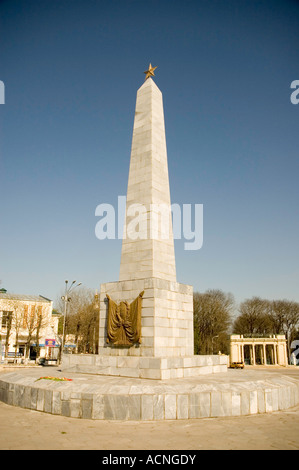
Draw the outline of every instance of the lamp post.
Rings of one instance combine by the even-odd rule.
[[[71,300],[70,294],[74,289],[78,287],[82,284],[81,282],[77,284],[74,280],[70,286],[68,286],[68,280],[65,280],[65,292],[64,296],[61,297],[64,303],[64,314],[63,327],[63,331],[61,347],[61,352],[60,356],[62,356],[63,348],[64,350],[65,338],[65,333],[67,310],[68,302],[72,301]]]
[[[98,349],[98,337],[96,341],[96,328],[98,332],[99,324],[99,314],[100,308],[98,291],[96,289],[96,292],[94,298],[94,303],[95,319],[95,323],[93,331],[93,347],[92,351],[94,355],[95,354],[97,349]]]

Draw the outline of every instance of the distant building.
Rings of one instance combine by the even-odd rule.
[[[259,337],[254,338],[243,335],[231,335],[230,340],[230,362],[242,362],[246,365],[273,365],[288,366],[288,361],[286,343],[286,339],[284,335],[274,335],[270,337]]]
[[[23,295],[9,293],[4,289],[0,289],[0,360],[7,362],[23,362],[28,360],[35,361],[38,357],[57,358],[60,342],[58,335],[58,328],[59,314],[52,314],[53,306],[53,302],[45,297],[41,296]]]

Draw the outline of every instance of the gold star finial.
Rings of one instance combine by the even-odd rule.
[[[151,77],[154,76],[155,76],[154,71],[157,67],[156,65],[156,67],[152,67],[151,63],[150,62],[148,70],[144,72],[146,75],[145,80],[146,80]]]

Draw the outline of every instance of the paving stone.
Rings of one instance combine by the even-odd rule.
[[[176,419],[176,399],[177,399],[176,395],[170,395],[166,394],[165,397],[165,403],[164,407],[165,411],[165,419]]]
[[[153,402],[153,407],[154,417],[153,415],[154,420],[163,420],[165,416],[165,408],[164,410],[165,405],[164,400],[164,396],[162,395],[154,395]]]
[[[241,394],[241,415],[246,415],[250,414],[250,391],[242,391]]]
[[[188,395],[186,394],[182,395],[178,395],[177,398],[177,419],[188,419],[189,411],[189,402]]]
[[[152,395],[142,395],[141,398],[141,419],[146,421],[155,419],[154,418],[154,396]]]
[[[62,400],[61,403],[61,415],[63,416],[70,417],[71,415],[70,405],[70,401],[68,400]]]
[[[43,411],[44,409],[44,390],[41,388],[38,389],[37,398],[37,404],[36,409],[39,411]]]
[[[62,407],[61,396],[60,392],[54,391],[53,390],[52,405],[52,413],[56,415],[58,415],[62,414]]]
[[[128,396],[118,395],[104,395],[104,418],[109,420],[114,419],[123,420],[127,419],[128,415]]]

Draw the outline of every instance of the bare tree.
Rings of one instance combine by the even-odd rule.
[[[98,335],[98,312],[96,307],[95,309],[95,298],[94,291],[85,287],[80,287],[72,292],[70,296],[70,302],[68,302],[67,314],[65,319],[65,336],[73,335],[76,346],[76,352],[95,352],[96,347],[95,345]],[[64,302],[60,298],[57,303],[57,310],[64,311]]]
[[[267,335],[271,333],[271,323],[268,314],[269,305],[269,301],[262,299],[258,297],[253,297],[252,299],[248,299],[241,303],[239,308],[240,314],[234,322],[233,329],[233,333],[240,334],[244,334],[252,336],[257,335]]]
[[[234,305],[234,299],[231,293],[225,293],[220,290],[209,290],[204,293],[194,293],[194,342],[195,354],[212,354],[216,351],[220,350],[224,352],[229,352],[229,347],[228,336],[232,312]]]
[[[36,314],[35,323],[36,324],[35,333],[36,353],[37,359],[40,355],[40,343],[39,345],[40,339],[40,331],[41,331],[43,327],[47,325],[47,320],[44,314],[43,308],[42,306],[38,306]]]
[[[268,314],[272,324],[272,328],[273,334],[277,334],[281,333],[285,334],[287,342],[287,346],[289,355],[290,355],[290,347],[291,343],[295,337],[299,322],[299,303],[293,301],[283,300],[276,300],[269,303],[269,310]]]
[[[19,346],[19,339],[20,329],[22,328],[23,318],[23,311],[18,308],[16,308],[14,312],[14,320],[15,340],[15,356],[17,356],[17,354]]]
[[[27,331],[27,338],[25,352],[25,358],[28,358],[30,350],[30,345],[35,336],[36,341],[37,355],[39,355],[39,336],[41,328],[47,324],[47,318],[43,315],[43,311],[42,306],[36,303],[30,305],[30,312],[28,307],[28,310],[24,312],[23,326]]]
[[[12,322],[13,312],[11,311],[5,311],[7,312],[3,312],[2,323],[2,325],[5,325],[6,329],[5,348],[5,359],[8,355],[9,345],[9,340],[11,332],[12,326]]]
[[[19,331],[21,323],[22,315],[19,308],[18,301],[12,299],[8,299],[7,304],[7,309],[9,310],[3,312],[2,319],[2,326],[6,327],[5,342],[5,357],[9,356],[8,355],[9,345],[11,335],[14,330],[16,337],[15,356],[17,352],[18,340]]]
[[[88,353],[95,353],[96,347],[96,342],[98,335],[98,312],[94,305],[93,301],[80,310],[74,318],[76,330],[76,337],[75,339],[77,347],[77,352]]]

